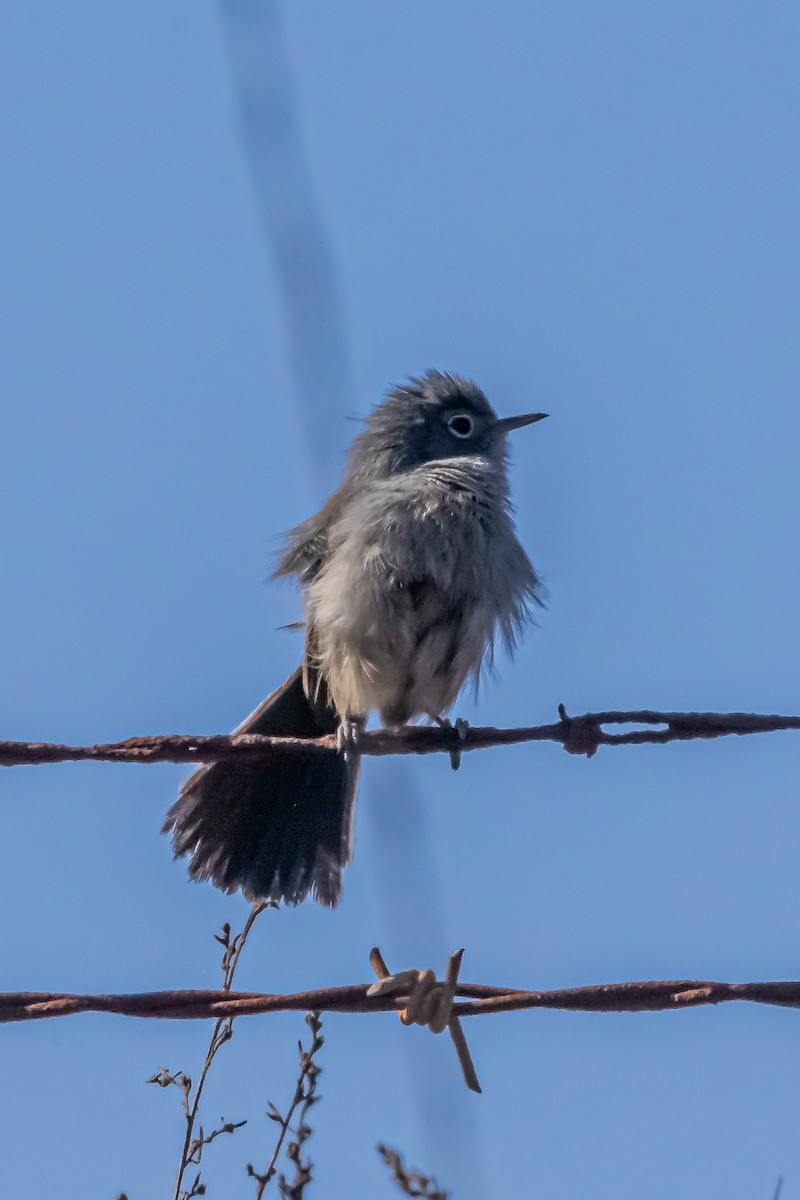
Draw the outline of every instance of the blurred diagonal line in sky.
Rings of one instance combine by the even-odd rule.
[[[238,99],[244,152],[250,168],[261,224],[274,257],[284,299],[294,386],[317,478],[330,488],[344,456],[344,424],[335,418],[350,409],[355,395],[347,347],[348,341],[334,260],[303,145],[279,5],[272,0],[219,0]],[[392,953],[414,941],[414,931],[424,931],[426,944],[442,959],[447,953],[438,883],[424,816],[424,805],[408,768],[395,767],[382,781],[382,799],[390,801],[375,808],[373,851],[382,860],[377,864],[383,920],[389,931]],[[484,1172],[474,1115],[458,1091],[445,1107],[438,1102],[443,1082],[436,1064],[425,1048],[415,1044],[407,1051],[425,1138],[443,1174],[454,1157],[470,1162],[473,1178],[482,1179]],[[410,890],[402,886],[402,866],[414,861],[427,879],[425,888]],[[402,906],[386,894],[388,880],[396,881],[402,894]],[[403,796],[403,803],[391,803],[394,796]]]
[[[273,256],[283,295],[294,385],[316,469],[325,483],[332,486],[343,456],[345,432],[338,416],[352,404],[354,394],[347,340],[333,255],[313,185],[300,130],[291,71],[286,51],[279,6],[271,0],[219,0],[237,95],[244,152],[252,176],[259,217]],[[329,421],[319,419],[326,411],[332,415]]]

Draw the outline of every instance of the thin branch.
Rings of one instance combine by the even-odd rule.
[[[382,996],[368,996],[369,983],[282,995],[233,992],[222,990],[177,990],[121,995],[41,993],[0,993],[0,1023],[64,1016],[90,1011],[145,1018],[176,1019],[223,1019],[282,1011],[304,1011],[352,1013],[397,1012],[407,1007],[410,997],[401,993]],[[531,1009],[557,1009],[591,1012],[624,1012],[674,1010],[732,1001],[745,1001],[800,1009],[800,981],[736,983],[689,980],[605,984],[541,992],[459,983],[455,993],[462,999],[452,1007],[458,1017]]]
[[[233,1014],[217,1016],[200,1076],[192,1097],[192,1079],[182,1072],[173,1076],[164,1068],[147,1082],[166,1087],[174,1083],[183,1093],[182,1103],[186,1125],[180,1159],[172,1200],[190,1200],[193,1196],[202,1194],[199,1171],[188,1194],[181,1188],[187,1167],[191,1164],[200,1164],[204,1147],[222,1133],[232,1133],[246,1122],[235,1123],[222,1121],[220,1127],[206,1136],[201,1125],[199,1138],[194,1138],[194,1130],[201,1099],[208,1074],[217,1053],[233,1036]],[[230,995],[239,959],[255,920],[271,904],[258,902],[253,905],[243,930],[232,938],[229,923],[223,925],[221,934],[213,936],[224,949],[222,960],[223,984],[222,995]]]
[[[455,729],[424,726],[415,726],[367,731],[359,735],[358,752],[367,756],[464,752],[496,746],[545,741],[560,743],[571,753],[592,756],[600,746],[653,744],[800,729],[800,717],[743,713],[681,713],[646,710],[597,712],[570,719],[559,705],[560,720],[553,724],[505,729],[485,727]],[[288,755],[329,752],[337,747],[336,734],[313,739],[241,734],[201,736],[181,735],[134,737],[117,743],[76,746],[36,742],[0,741],[0,766],[30,765],[71,761],[153,762],[198,763],[232,760],[263,762]],[[604,725],[632,725],[656,726],[617,734],[606,732]]]
[[[422,1174],[417,1171],[406,1168],[399,1152],[380,1143],[376,1148],[379,1154],[390,1170],[392,1179],[404,1194],[411,1197],[425,1198],[425,1200],[448,1200],[448,1193],[440,1188],[435,1179]]]
[[[296,1141],[290,1145],[286,1155],[295,1165],[295,1179],[292,1184],[281,1188],[282,1193],[293,1188],[300,1197],[311,1178],[311,1164],[301,1162],[302,1147],[311,1132],[305,1121],[309,1109],[319,1098],[316,1094],[316,1086],[321,1069],[313,1059],[325,1042],[321,1034],[322,1024],[317,1013],[307,1014],[306,1021],[312,1033],[312,1041],[307,1051],[299,1041],[300,1071],[294,1094],[284,1118],[274,1104],[269,1104],[267,1116],[280,1125],[279,1135],[271,1160],[263,1173],[257,1172],[252,1163],[247,1163],[246,1172],[257,1184],[255,1200],[261,1200],[267,1187],[277,1171],[277,1160],[295,1111],[302,1104]]]

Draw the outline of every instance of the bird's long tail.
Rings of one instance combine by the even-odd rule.
[[[162,831],[171,834],[176,858],[190,854],[189,874],[196,880],[209,880],[227,893],[242,890],[248,898],[298,903],[311,894],[323,905],[334,906],[341,896],[343,868],[352,858],[352,821],[359,762],[345,760],[336,750],[313,754],[282,756],[261,765],[225,760],[201,767],[183,785],[179,798],[168,811]],[[300,668],[235,731],[278,736],[317,737],[334,732],[339,722],[334,710],[312,705],[305,693]]]

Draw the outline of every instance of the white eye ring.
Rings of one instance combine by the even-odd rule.
[[[474,431],[474,420],[469,414],[461,412],[453,415],[448,419],[447,424],[449,431],[456,437],[460,439],[465,439],[470,437]]]

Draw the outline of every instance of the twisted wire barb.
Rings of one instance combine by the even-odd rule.
[[[102,1012],[142,1018],[179,1019],[215,1019],[286,1011],[356,1013],[396,1012],[408,1008],[409,994],[369,995],[370,984],[357,984],[282,995],[218,990],[173,990],[119,995],[22,992],[0,994],[0,1023],[50,1018],[86,1012]],[[589,1012],[625,1012],[675,1010],[731,1001],[745,1001],[800,1009],[800,981],[735,983],[689,980],[672,980],[593,985],[585,987],[538,991],[459,983],[455,990],[458,999],[451,1012],[458,1017],[532,1009],[554,1009]]]
[[[600,746],[653,744],[800,729],[800,717],[743,713],[679,713],[648,710],[599,712],[571,718],[561,705],[558,723],[506,729],[487,727],[442,728],[423,726],[408,726],[363,732],[358,739],[358,753],[367,756],[464,752],[495,746],[547,741],[561,743],[568,752],[591,757]],[[0,741],[0,766],[28,765],[73,761],[206,763],[224,760],[265,761],[285,755],[329,752],[337,747],[336,734],[313,739],[242,734],[202,736],[180,735],[133,737],[117,743],[76,746],[37,742]],[[632,724],[652,727],[617,733],[608,733],[603,726]]]
[[[370,953],[370,962],[379,982],[369,987],[368,996],[402,993],[408,996],[407,1007],[399,1012],[400,1022],[406,1026],[414,1024],[428,1027],[432,1033],[442,1033],[446,1027],[450,1034],[466,1086],[472,1091],[481,1094],[481,1089],[469,1049],[458,1017],[453,1010],[464,949],[460,949],[449,957],[445,981],[437,982],[435,973],[431,970],[406,970],[396,974],[391,973],[378,947],[373,947]]]

